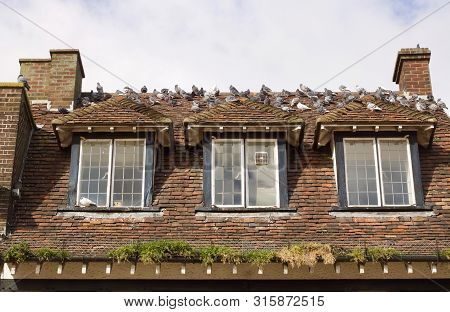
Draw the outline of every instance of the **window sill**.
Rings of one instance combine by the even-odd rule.
[[[335,206],[330,210],[333,212],[368,212],[366,213],[377,212],[423,212],[432,211],[431,207],[406,206],[400,206],[378,207],[343,207]]]
[[[200,207],[195,210],[196,214],[197,212],[218,213],[218,214],[223,213],[249,213],[268,212],[272,212],[276,213],[279,212],[283,212],[296,213],[298,209],[290,208],[284,208],[262,207],[255,207],[251,208],[235,207]]]
[[[138,212],[136,213],[143,212],[159,212],[162,210],[158,207],[103,207],[82,207],[78,206],[70,207],[65,206],[60,208],[59,207],[58,212],[77,212],[81,213],[86,212],[91,212],[93,213],[98,212],[103,213],[107,213]]]

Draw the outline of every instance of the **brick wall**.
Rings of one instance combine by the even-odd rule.
[[[421,95],[427,95],[432,94],[432,90],[429,66],[431,51],[426,48],[416,48],[412,49],[401,49],[398,54],[394,74],[393,81],[399,84],[399,90]]]
[[[21,66],[21,72],[29,81],[31,88],[29,91],[29,96],[31,100],[47,100],[51,101],[52,107],[69,107],[71,103],[79,97],[81,93],[82,80],[84,73],[79,52],[76,50],[50,50],[51,59],[22,59],[19,61]]]
[[[27,151],[28,144],[33,127],[33,123],[28,106],[29,105],[22,84],[0,84],[0,233],[3,233],[6,229],[8,221],[8,215],[12,206],[11,190],[19,179],[22,172],[24,158]]]

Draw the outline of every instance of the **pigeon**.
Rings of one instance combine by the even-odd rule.
[[[64,114],[68,114],[69,112],[69,110],[63,107],[59,107],[58,110],[58,112]]]
[[[437,105],[442,109],[447,109],[447,107],[445,103],[439,98],[438,99],[436,102]]]
[[[346,102],[349,103],[356,99],[356,96],[352,95],[354,94],[349,94],[345,99]]]
[[[430,95],[427,95],[427,100],[429,101],[433,101],[434,100],[434,96],[432,94],[428,94]]]
[[[312,90],[308,87],[302,84],[299,85],[300,91],[301,91],[306,94],[306,93],[311,91]]]
[[[176,93],[181,94],[182,94],[184,90],[183,90],[176,84],[174,88]]]
[[[96,203],[95,203],[89,199],[85,197],[81,197],[80,202],[79,202],[82,207],[96,206]]]
[[[396,99],[402,106],[406,106],[409,107],[409,102],[406,98],[402,96],[398,96]]]
[[[230,95],[226,97],[225,100],[228,103],[234,102],[238,102],[239,100],[238,98],[233,95]]]
[[[329,104],[331,102],[332,98],[331,96],[327,95],[324,97],[324,103]]]
[[[284,103],[284,98],[279,96],[278,95],[275,99],[275,101],[274,105],[278,107],[281,107]]]
[[[292,98],[290,102],[290,106],[293,106],[300,102],[300,99],[297,97],[293,98]]]
[[[345,92],[349,91],[345,85],[341,85],[340,84],[339,89],[341,92]]]
[[[265,105],[270,105],[271,103],[270,98],[269,97],[265,97],[264,102]]]
[[[194,96],[198,96],[200,95],[200,91],[194,84],[192,87],[192,95]]]
[[[284,88],[278,95],[280,96],[287,97],[291,95],[291,92],[287,91],[289,90],[284,90]]]
[[[324,93],[325,97],[329,97],[331,98],[334,94],[332,91],[326,88],[324,88]]]
[[[250,91],[248,88],[246,91],[240,92],[240,96],[243,97],[249,97],[250,93]]]
[[[432,111],[436,111],[439,107],[436,103],[431,103],[428,108]]]
[[[213,90],[215,96],[219,96],[220,92],[220,91],[216,85],[215,87],[214,85]]]
[[[17,81],[20,82],[22,82],[27,90],[30,90],[30,86],[29,86],[27,78],[26,78],[21,74],[19,74],[18,78],[17,76]]]
[[[148,91],[147,87],[144,85],[141,89],[141,93],[147,93]]]
[[[416,48],[420,48],[420,44],[418,43],[416,47]]]
[[[424,101],[420,100],[416,102],[415,106],[417,110],[421,112],[426,110],[426,103]]]
[[[281,107],[282,111],[289,112],[291,110],[289,106],[283,106]]]
[[[367,109],[371,111],[381,111],[382,109],[375,104],[370,102],[368,102],[367,105]]]
[[[118,90],[117,89],[115,93],[117,94],[115,95],[123,95],[124,93],[122,91]]]
[[[273,91],[271,89],[263,84],[262,83],[261,90],[260,90],[262,93],[269,94]]]
[[[359,95],[364,95],[368,92],[365,90],[366,89],[357,85],[356,87],[356,91],[357,91]]]
[[[345,101],[342,101],[338,102],[336,106],[337,108],[341,108],[345,106],[347,103]]]
[[[321,106],[320,106],[316,108],[316,111],[319,113],[324,114],[322,113],[327,113],[329,112],[325,107]]]
[[[381,100],[383,95],[383,89],[381,87],[377,87],[379,88],[377,89],[374,95],[376,99]]]
[[[199,104],[195,101],[192,102],[191,111],[195,112],[199,112],[201,110]]]
[[[89,98],[90,97],[83,97],[81,100],[81,105],[84,107],[90,106],[91,102]]]
[[[310,110],[311,108],[300,102],[297,104],[297,108],[301,111]]]
[[[164,99],[165,95],[163,93],[159,93],[155,95],[157,96],[156,97],[159,99]]]
[[[97,91],[99,94],[103,94],[104,93],[103,88],[99,82],[97,82],[97,88],[96,86]]]
[[[170,93],[169,92],[169,89],[167,88],[162,88],[161,91],[161,93],[166,94]]]
[[[230,85],[229,89],[231,94],[235,96],[239,96],[239,91],[232,85]]]
[[[133,92],[132,88],[131,88],[127,86],[125,88],[124,86],[124,91],[125,93],[129,93]]]

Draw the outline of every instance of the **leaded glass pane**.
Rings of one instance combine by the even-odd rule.
[[[373,140],[368,140],[363,139],[359,140],[344,140],[346,178],[347,184],[348,204],[352,206],[367,206],[378,205],[378,195],[376,175],[376,166],[374,152]]]

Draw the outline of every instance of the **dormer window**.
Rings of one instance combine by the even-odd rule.
[[[155,163],[155,133],[149,132],[132,134],[82,133],[74,135],[72,146],[68,201],[67,208],[72,210],[78,208],[82,210],[94,210],[107,211],[153,209],[152,202]]]
[[[279,184],[278,151],[276,139],[212,139],[212,202],[214,206],[221,207],[245,207],[249,208],[260,207],[258,208],[266,207],[279,208]]]
[[[93,202],[91,205],[99,207],[143,207],[143,188],[145,180],[144,172],[145,152],[145,139],[122,139],[104,140],[89,139],[81,141],[80,148],[80,158],[78,184],[77,205],[84,206],[83,198]]]
[[[341,208],[356,209],[396,209],[423,208],[423,197],[421,183],[418,150],[415,133],[400,134],[396,133],[365,134],[355,135],[339,133],[335,136],[336,167]]]

